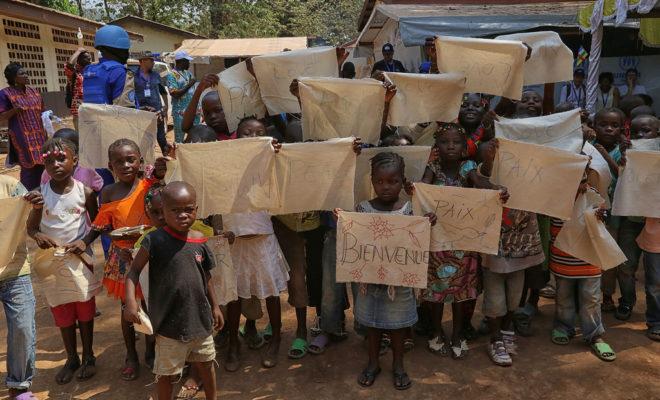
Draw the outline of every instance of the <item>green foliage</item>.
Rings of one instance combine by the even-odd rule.
[[[78,14],[78,8],[74,2],[67,0],[35,0],[29,2],[46,7],[73,14]]]
[[[210,37],[229,38],[298,36],[320,37],[335,45],[346,42],[357,36],[357,18],[364,0],[180,0],[88,0],[84,1],[54,0],[36,0],[35,2],[46,6],[73,13],[79,13],[76,3],[84,5],[84,13],[86,17],[107,21],[127,15],[134,15]]]

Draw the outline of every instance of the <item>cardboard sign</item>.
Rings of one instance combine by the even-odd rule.
[[[362,149],[361,153],[357,158],[357,163],[355,173],[355,202],[358,203],[365,200],[370,200],[376,197],[371,180],[371,159],[380,152],[393,152],[403,157],[405,165],[405,176],[408,181],[413,182],[421,181],[426,168],[431,150],[431,146],[394,146],[383,148],[368,148]],[[400,198],[409,199],[408,195],[403,190],[400,195]]]
[[[237,212],[256,211],[277,208],[279,201],[278,190],[275,179],[275,154],[269,136],[208,143],[200,143],[182,144],[177,147],[177,156],[181,179],[193,186],[196,190],[199,215],[223,214]]]
[[[651,151],[660,151],[660,138],[653,138],[651,139],[641,139],[631,140],[632,150]]]
[[[495,131],[496,137],[536,144],[557,148],[579,154],[582,149],[583,137],[579,108],[575,110],[538,117],[515,119],[508,119],[500,117],[500,121],[495,121]]]
[[[579,196],[576,201],[571,219],[564,224],[555,241],[555,247],[577,258],[606,270],[617,266],[626,261],[626,257],[608,231],[604,223],[600,222],[595,215],[596,209],[605,202],[602,197],[593,191],[589,191]]]
[[[333,139],[323,142],[284,144],[276,158],[277,180],[280,190],[281,206],[271,213],[275,214],[285,214],[319,210],[331,210],[335,208],[352,209],[354,205],[354,184],[356,157],[352,147],[354,138]]]
[[[292,81],[301,77],[338,77],[338,67],[335,47],[316,47],[312,48],[256,56],[251,59],[258,82],[263,101],[267,108],[270,115],[276,115],[282,113],[300,113],[300,107],[297,98],[290,93],[289,88]]]
[[[494,38],[498,40],[519,41],[527,44],[533,49],[530,57],[524,64],[524,85],[533,85],[549,83],[571,81],[573,77],[573,68],[574,60],[572,50],[563,43],[558,33],[549,31],[544,31],[540,32],[535,32],[519,33],[507,35],[502,35]]]
[[[337,282],[357,282],[421,288],[426,288],[429,257],[430,225],[429,218],[375,213],[362,213],[340,212],[337,227],[336,278]]]
[[[515,209],[539,213],[567,220],[571,217],[575,197],[589,158],[585,156],[549,147],[503,139],[499,139],[499,148],[494,163],[492,174],[490,179],[492,183],[506,187],[511,195],[506,206]]]
[[[660,218],[660,152],[654,151],[646,151],[628,150],[626,153],[627,163],[618,179],[613,200],[612,214],[623,216],[638,216]]]
[[[129,139],[133,141],[139,146],[140,152],[146,164],[153,164],[155,160],[154,148],[156,143],[157,117],[156,113],[112,105],[82,103],[79,108],[78,130],[79,134],[79,161],[81,166],[92,168],[108,168],[108,147],[118,139]]]
[[[262,101],[258,83],[255,78],[248,70],[245,62],[241,62],[229,68],[224,70],[218,74],[219,82],[217,88],[226,117],[227,124],[230,132],[235,132],[241,119],[250,116],[254,116],[258,118],[263,118],[266,113],[266,108]]]
[[[420,183],[414,183],[415,190],[412,201],[415,215],[424,215],[428,213],[434,213],[437,217],[437,222],[432,228],[430,250],[435,251],[453,250],[474,251],[497,255],[499,246],[502,211],[502,206],[499,199],[500,191],[491,190],[431,185]]]
[[[36,248],[33,253],[32,262],[33,271],[41,281],[41,286],[49,306],[52,307],[73,302],[84,302],[89,300],[103,289],[100,279],[76,256],[69,254],[62,256],[55,256],[55,248],[45,249]]]
[[[520,41],[510,41],[442,36],[438,36],[435,41],[436,50],[438,57],[438,68],[441,73],[455,72],[464,74],[467,79],[465,92],[476,92],[506,97],[515,100],[520,100],[522,95],[524,65],[527,49]]]
[[[0,236],[3,238],[0,241],[0,275],[4,271],[6,267],[12,260],[19,244],[25,246],[26,232],[26,222],[31,209],[31,205],[21,197],[0,199]]]
[[[384,108],[385,90],[381,82],[371,79],[358,80],[335,78],[300,78],[299,83],[299,92],[302,105],[302,124],[304,141],[311,140],[324,140],[343,137],[360,137],[363,142],[377,145],[379,141]]]
[[[238,299],[237,288],[237,274],[232,262],[230,251],[230,246],[227,239],[223,236],[213,236],[208,239],[207,244],[210,249],[215,262],[215,268],[211,269],[211,274],[215,288],[216,300],[219,305],[225,305]]]
[[[390,103],[387,124],[397,126],[405,126],[417,123],[422,123],[434,121],[450,122],[457,119],[466,85],[466,79],[464,75],[459,73],[433,74],[385,73],[386,77],[396,85],[397,91]]]

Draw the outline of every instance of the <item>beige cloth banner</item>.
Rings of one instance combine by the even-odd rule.
[[[608,195],[607,195],[612,178],[608,163],[596,148],[590,142],[585,142],[583,148],[583,153],[591,158],[589,168],[597,174],[595,180],[590,179],[589,182],[598,192],[602,194],[605,199],[605,203],[609,209],[611,206]]]
[[[385,90],[381,82],[373,79],[363,79],[359,80],[335,78],[300,78],[299,83],[299,90],[302,107],[302,127],[304,140],[324,140],[341,137],[359,137],[366,143],[377,145],[379,141],[384,109]]]
[[[555,240],[555,247],[579,259],[606,270],[617,266],[626,261],[626,257],[608,231],[604,223],[600,222],[595,215],[596,209],[605,202],[602,197],[593,191],[588,191],[577,198],[570,221],[566,221]]]
[[[252,62],[259,85],[263,101],[267,108],[270,115],[274,115],[282,113],[300,113],[299,100],[288,91],[292,80],[302,77],[338,77],[338,69],[335,47],[316,47],[311,48],[258,56],[252,58]]]
[[[495,121],[495,129],[496,137],[514,140],[522,142],[542,145],[569,151],[574,153],[578,153],[582,150],[583,136],[579,109],[538,117],[515,119],[508,119],[500,117],[500,121]]]
[[[638,216],[660,218],[660,152],[654,151],[644,151],[628,150],[626,154],[627,161],[626,165],[618,179],[613,201],[612,215],[629,216]]]
[[[530,58],[524,63],[524,85],[532,85],[548,83],[571,81],[573,77],[573,64],[574,62],[572,50],[563,43],[558,33],[550,31],[519,33],[499,36],[494,39],[498,40],[519,41],[526,43],[533,49]]]
[[[266,113],[266,108],[262,101],[258,83],[255,78],[248,70],[245,62],[241,62],[229,68],[224,70],[218,74],[219,82],[217,88],[226,118],[230,133],[235,131],[241,119],[248,116],[264,117]]]
[[[275,179],[275,154],[271,145],[272,137],[258,137],[208,143],[181,144],[177,148],[177,158],[182,180],[189,183],[195,187],[197,194],[198,214],[204,216],[238,212],[255,211],[276,208],[279,203],[278,189]]]
[[[16,197],[12,198],[0,199],[0,233],[3,237],[0,241],[0,277],[7,266],[13,259],[19,245],[25,248],[26,232],[25,225],[32,206],[21,197]],[[26,250],[21,249],[24,258]]]
[[[384,148],[368,148],[362,149],[361,153],[357,158],[357,163],[355,173],[355,202],[358,203],[366,200],[370,200],[376,197],[371,180],[371,159],[377,154],[383,152],[393,152],[403,157],[405,164],[405,176],[408,181],[413,182],[421,181],[426,168],[431,150],[431,146],[395,146]],[[403,190],[399,196],[405,199],[409,199],[408,195]]]
[[[36,248],[32,255],[32,267],[35,274],[41,281],[41,287],[46,298],[48,305],[52,307],[73,302],[86,302],[102,290],[101,280],[76,256],[69,253],[63,256],[55,256],[55,248],[45,249]]]
[[[397,91],[390,104],[387,123],[396,126],[405,126],[416,123],[422,123],[434,121],[450,122],[455,120],[458,116],[466,83],[466,78],[462,73],[430,74],[386,73],[387,78],[396,85]]]
[[[437,217],[437,221],[431,230],[431,238],[430,251],[454,250],[473,251],[497,255],[499,247],[500,233],[502,214],[502,205],[499,198],[500,191],[492,190],[431,185],[420,183],[414,183],[415,191],[412,201],[414,214],[419,215],[434,213]]]
[[[523,70],[527,49],[520,41],[510,41],[442,36],[438,36],[435,41],[438,58],[438,68],[441,73],[456,72],[463,73],[467,78],[465,92],[477,92],[506,97],[515,100],[521,100],[523,81]]]
[[[219,305],[225,305],[238,299],[237,288],[237,274],[232,262],[229,244],[227,238],[220,236],[213,236],[208,239],[207,244],[210,249],[215,261],[215,267],[211,271],[215,287],[216,300]]]
[[[108,147],[118,139],[129,139],[138,144],[142,156],[146,164],[153,164],[155,160],[154,149],[156,143],[157,117],[156,113],[139,110],[113,105],[107,105],[83,103],[79,109],[79,158],[81,166],[92,168],[108,168]]]
[[[632,147],[633,150],[650,151],[660,151],[660,138],[654,138],[650,139],[637,139],[631,141]]]
[[[544,214],[566,220],[571,217],[575,196],[588,161],[588,157],[549,147],[503,139],[499,139],[499,146],[490,180],[495,184],[502,185],[508,189],[510,197],[505,207]]]
[[[431,229],[428,218],[388,214],[340,212],[337,225],[336,274],[336,282],[357,282],[421,288],[426,288]]]
[[[319,142],[284,144],[276,158],[277,181],[280,189],[280,207],[272,214],[285,214],[319,210],[332,210],[336,208],[351,209],[355,206],[354,197],[354,182],[356,162],[356,155],[353,151],[352,146],[354,138],[343,138]]]

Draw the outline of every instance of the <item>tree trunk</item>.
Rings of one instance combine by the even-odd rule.
[[[84,17],[84,12],[82,2],[82,0],[76,0],[77,5],[78,9],[78,13],[80,17]]]

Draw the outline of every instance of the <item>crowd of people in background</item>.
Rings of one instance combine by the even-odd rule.
[[[347,310],[353,308],[356,334],[366,337],[368,362],[356,380],[362,387],[372,386],[380,373],[380,357],[391,350],[393,387],[403,391],[413,384],[405,369],[404,354],[415,348],[415,334],[424,338],[426,351],[462,361],[470,351],[469,343],[481,335],[489,336],[488,356],[495,365],[510,366],[518,355],[517,336],[532,336],[541,296],[555,299],[553,330],[546,333],[556,345],[566,345],[578,333],[599,359],[614,362],[617,353],[606,342],[602,312],[614,312],[617,319],[628,320],[636,303],[636,272],[641,258],[645,273],[647,338],[660,341],[660,219],[613,217],[603,204],[598,214],[629,260],[606,272],[559,250],[553,243],[564,221],[529,212],[505,208],[498,255],[458,251],[432,252],[427,287],[417,296],[411,288],[353,283],[351,293],[335,279],[336,210],[272,216],[265,212],[228,215],[197,215],[195,188],[183,182],[162,183],[167,167],[163,157],[151,169],[143,167],[140,147],[126,138],[110,145],[108,169],[91,170],[78,165],[78,109],[81,103],[114,104],[158,113],[157,142],[164,156],[173,155],[174,147],[166,141],[167,114],[171,108],[175,143],[197,143],[263,136],[275,137],[273,151],[278,152],[278,143],[302,142],[300,116],[291,114],[242,119],[236,131],[230,133],[218,92],[206,90],[218,84],[218,76],[210,74],[197,81],[190,70],[192,58],[184,50],[174,53],[175,64],[164,83],[153,69],[154,57],[150,52],[139,55],[139,70],[134,74],[125,68],[131,43],[123,28],[107,24],[96,33],[95,46],[102,56],[95,64],[85,49],[76,50],[64,68],[68,81],[66,97],[75,129],[62,129],[49,139],[42,123],[43,99],[31,85],[25,68],[16,62],[6,66],[4,73],[8,86],[0,91],[0,119],[8,122],[10,146],[7,163],[20,165],[20,181],[0,174],[0,198],[23,197],[33,206],[26,231],[40,248],[63,247],[72,254],[91,256],[92,243],[100,236],[105,237],[104,287],[122,306],[121,330],[127,353],[119,378],[129,381],[137,379],[144,364],[156,375],[158,399],[171,399],[174,384],[185,369],[189,372],[181,390],[188,399],[203,390],[208,398],[216,398],[215,348],[226,348],[223,366],[228,373],[240,370],[243,344],[252,350],[262,349],[262,367],[277,367],[282,339],[281,295],[288,290],[288,302],[296,314],[295,338],[286,348],[290,359],[322,354],[348,337]],[[356,212],[412,215],[411,205],[399,193],[414,191],[404,177],[405,161],[387,147],[412,145],[431,129],[434,147],[421,181],[432,185],[497,189],[504,205],[509,197],[506,188],[493,186],[489,180],[497,147],[493,124],[499,117],[530,118],[586,106],[585,70],[575,68],[573,81],[563,85],[555,108],[554,90],[525,90],[520,101],[467,92],[455,121],[396,128],[383,124],[379,154],[370,160],[375,198],[356,205]],[[583,116],[584,141],[592,143],[611,168],[612,188],[602,195],[611,197],[631,139],[657,137],[660,126],[637,70],[629,69],[623,86],[616,87],[612,72],[601,72],[595,114]],[[12,261],[0,273],[0,295],[7,322],[7,382],[11,397],[21,400],[33,398],[29,391],[35,371],[35,302],[25,244],[21,242]],[[94,298],[87,302],[67,304],[51,308],[56,327],[60,328],[67,360],[55,377],[58,384],[91,379],[97,371],[92,339],[96,311]],[[239,297],[221,310],[214,294],[207,237],[223,234],[231,243]],[[395,57],[392,43],[382,46],[383,59],[374,64],[371,76],[386,85],[386,104],[397,94],[382,73],[407,71]],[[135,325],[141,321],[140,309],[147,310],[156,334],[147,338],[143,365],[137,350]],[[419,66],[419,73],[438,73],[432,38],[424,47],[427,59]],[[106,235],[115,229],[149,224],[150,230],[109,240]],[[591,170],[587,166],[577,194],[595,190]],[[340,77],[354,79],[356,65],[339,59]],[[149,298],[140,288],[140,274],[148,263]],[[443,310],[451,308],[452,328],[448,333],[442,325]],[[258,331],[256,321],[263,318],[262,303],[267,307],[268,325]],[[482,317],[475,321],[475,308],[483,295]],[[621,289],[619,303],[614,302],[616,281]],[[83,343],[80,357],[77,348],[77,330]],[[356,140],[354,150],[358,158],[363,145]],[[295,80],[290,91],[298,96]],[[313,322],[307,326],[309,309]]]

